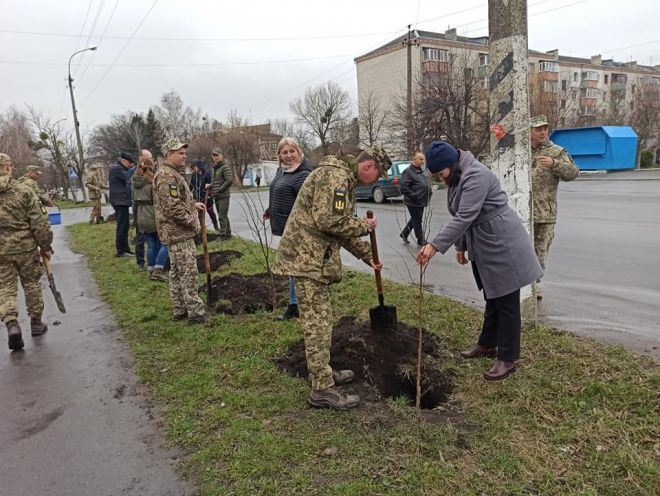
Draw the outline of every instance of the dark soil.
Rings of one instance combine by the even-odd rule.
[[[331,350],[331,365],[334,370],[349,369],[355,371],[355,380],[352,384],[341,386],[343,390],[359,395],[362,400],[374,402],[389,398],[405,397],[411,405],[415,404],[418,331],[399,321],[397,332],[372,332],[370,323],[359,321],[352,317],[342,317],[334,327]],[[422,371],[422,389],[421,408],[431,409],[447,401],[453,387],[450,375],[440,369],[440,355],[436,338],[424,331],[423,338],[424,365]],[[307,378],[308,374],[305,353],[304,341],[301,340],[290,348],[285,356],[274,359],[275,364],[282,370],[296,377]]]
[[[209,253],[210,268],[212,273],[220,267],[229,264],[230,261],[236,258],[240,258],[243,256],[240,252],[233,250],[227,250],[223,251],[215,251]],[[197,265],[199,273],[205,273],[204,255],[197,255]]]
[[[271,277],[265,273],[250,275],[245,275],[233,273],[228,275],[214,278],[212,282],[212,299],[215,303],[214,308],[215,313],[223,313],[233,315],[252,313],[259,311],[273,311],[273,291]],[[288,277],[275,275],[274,279],[275,291],[275,308],[288,305]],[[206,290],[205,284],[202,290]]]

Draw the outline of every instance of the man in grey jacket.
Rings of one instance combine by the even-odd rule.
[[[421,152],[416,152],[413,157],[410,166],[403,171],[399,185],[399,189],[404,198],[404,203],[409,211],[410,217],[400,236],[405,244],[409,244],[408,237],[413,229],[419,246],[426,244],[426,240],[423,228],[423,221],[424,209],[429,203],[432,192],[431,183],[424,168],[425,160],[425,155]]]

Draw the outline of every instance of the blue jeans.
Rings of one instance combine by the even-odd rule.
[[[167,246],[162,244],[158,236],[157,231],[153,233],[144,233],[147,244],[147,264],[149,268],[157,268],[162,269],[164,266],[169,253]]]
[[[289,292],[290,304],[293,305],[297,305],[297,298],[296,294],[294,278],[291,276],[289,276]]]

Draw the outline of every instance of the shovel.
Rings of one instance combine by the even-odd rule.
[[[211,271],[209,255],[208,242],[205,221],[206,211],[199,211],[200,227],[200,235],[203,246],[205,270],[207,281],[207,296],[206,303],[208,308],[211,308],[211,304],[215,302],[215,295],[212,294]],[[207,191],[204,203],[206,206],[208,197],[208,191]]]
[[[397,329],[397,314],[396,307],[391,305],[385,305],[382,285],[381,274],[379,270],[375,270],[375,276],[379,302],[379,306],[374,307],[369,310],[369,313],[372,332],[387,331],[395,332]],[[370,240],[373,259],[374,263],[378,264],[379,262],[375,230],[370,232]],[[367,210],[367,218],[373,218],[373,211]]]
[[[42,262],[47,274],[49,285],[52,292],[58,308],[61,313],[66,313],[66,309],[61,295],[56,287],[50,259],[42,256]]]

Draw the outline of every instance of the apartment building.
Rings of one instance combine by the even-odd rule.
[[[638,88],[660,92],[660,65],[646,66],[633,62],[624,63],[604,59],[599,55],[588,58],[561,56],[557,50],[546,52],[529,50],[529,61],[530,105],[532,113],[546,113],[553,124],[560,127],[582,126],[600,123],[599,118],[619,115],[623,124],[633,104],[633,96]],[[418,81],[421,77],[434,77],[448,71],[451,65],[459,63],[470,70],[478,70],[481,88],[487,91],[489,71],[489,50],[487,37],[470,38],[457,35],[455,28],[442,33],[415,30],[395,39],[375,50],[355,58],[359,103],[370,94],[376,97],[389,111],[396,100],[405,98],[407,81],[407,45],[411,44],[413,81]],[[488,101],[486,93],[478,98]],[[646,146],[658,146],[654,141]]]

